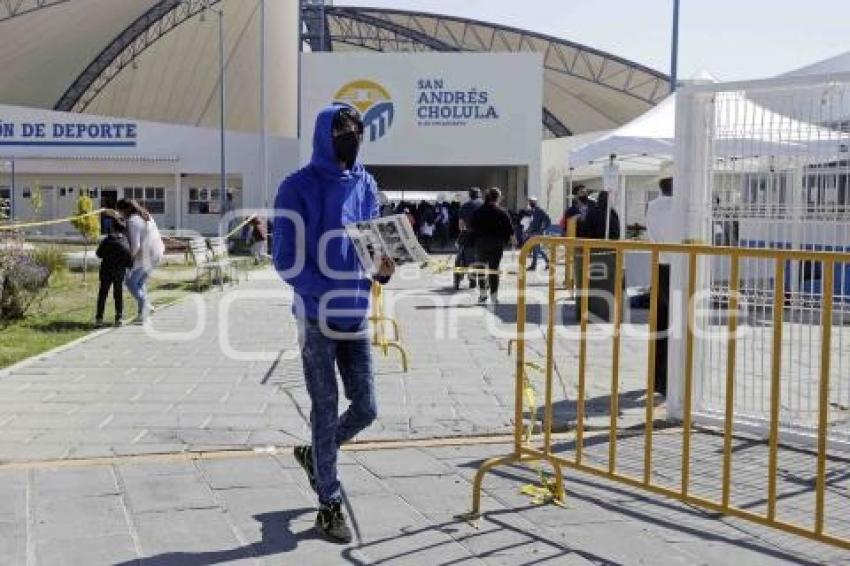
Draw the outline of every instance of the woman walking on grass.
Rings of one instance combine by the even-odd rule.
[[[164,246],[157,225],[148,211],[133,199],[123,199],[118,202],[116,207],[126,221],[132,261],[132,265],[125,281],[129,292],[137,302],[138,312],[136,322],[143,323],[152,310],[147,297],[146,283],[152,272],[159,264],[164,253]]]

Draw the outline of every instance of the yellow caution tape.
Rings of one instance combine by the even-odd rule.
[[[0,230],[14,230],[33,227],[59,224],[91,216],[98,215],[107,210],[108,209],[102,208],[84,214],[57,219],[16,224],[4,225],[0,225]]]
[[[515,275],[518,273],[513,270],[494,270],[482,267],[455,267],[451,260],[438,260],[430,259],[425,265],[426,268],[437,274],[449,271],[460,274],[496,275]]]
[[[539,485],[533,484],[526,484],[520,489],[521,493],[532,498],[532,504],[539,505],[553,503],[562,505],[557,496],[557,482],[548,476],[539,461],[536,464],[536,470],[539,476]],[[523,395],[526,407],[529,412],[529,424],[525,434],[525,442],[530,443],[537,421],[537,409],[536,396],[537,392],[525,368],[523,374]],[[545,370],[541,365],[534,362],[526,362],[525,367],[544,374]]]

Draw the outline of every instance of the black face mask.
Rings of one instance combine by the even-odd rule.
[[[578,200],[583,203],[587,203],[589,199],[589,197],[587,196],[580,196],[579,195]]]
[[[351,169],[354,165],[359,151],[360,141],[360,135],[356,132],[347,132],[333,137],[333,146],[338,160],[344,163],[347,169]]]

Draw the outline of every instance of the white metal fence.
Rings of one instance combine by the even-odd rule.
[[[689,236],[719,245],[850,252],[850,75],[687,87],[678,94],[676,184]],[[832,438],[850,442],[850,264],[836,264],[834,280],[825,282],[820,262],[791,262],[786,265],[782,363],[781,418],[785,431],[808,434],[817,423],[820,343],[821,292],[829,284],[835,296],[830,396]],[[739,280],[743,327],[737,353],[735,408],[737,422],[762,427],[769,416],[773,301],[775,286],[773,261],[742,261]],[[730,265],[727,259],[704,265],[700,285],[708,297],[700,307],[710,314],[702,319],[696,353],[695,406],[707,419],[722,413],[725,400],[726,340],[725,325]],[[683,277],[674,278],[674,288],[682,288]]]

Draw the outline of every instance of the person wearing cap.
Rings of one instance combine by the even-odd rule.
[[[667,392],[667,376],[669,316],[670,268],[668,254],[660,254],[658,268],[658,301],[656,334],[653,338],[656,342],[654,387],[656,393],[666,396]],[[648,203],[646,217],[647,234],[650,241],[656,243],[678,243],[680,239],[674,219],[673,200],[672,196],[673,186],[673,177],[665,176],[659,180],[660,196]]]
[[[551,226],[551,220],[546,211],[539,207],[538,200],[536,196],[529,197],[528,207],[531,220],[527,230],[527,234],[529,238],[542,235]],[[528,269],[530,272],[536,270],[537,266],[538,257],[542,257],[546,265],[546,270],[549,270],[549,259],[547,255],[538,244],[532,251],[532,261]]]
[[[588,222],[588,218],[591,214],[595,205],[589,198],[589,193],[585,185],[579,184],[574,188],[573,193],[575,197],[571,205],[565,212],[560,224],[561,228],[566,232],[569,221],[574,218],[576,219],[576,237],[581,238],[586,238],[590,236],[590,227]]]
[[[373,281],[383,284],[388,281],[395,267],[390,257],[379,258],[376,273],[367,273],[361,265],[354,244],[343,229],[347,225],[379,217],[378,185],[358,159],[364,128],[358,112],[348,105],[335,104],[321,111],[316,120],[311,162],[282,182],[276,196],[273,259],[281,278],[294,289],[293,311],[297,322],[304,378],[311,403],[310,420],[312,444],[294,448],[294,457],[305,471],[309,482],[318,496],[319,508],[315,525],[320,534],[333,542],[349,543],[352,535],[342,511],[342,493],[337,471],[337,457],[341,445],[351,440],[376,419],[377,407],[367,318]],[[338,405],[337,367],[349,405],[340,416]]]

